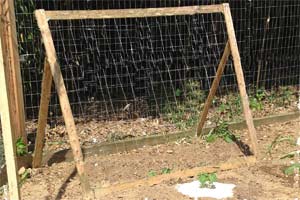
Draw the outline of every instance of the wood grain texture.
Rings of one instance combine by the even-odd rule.
[[[16,25],[14,5],[14,1],[8,0],[4,0],[1,5],[3,9],[1,15],[0,20],[2,21],[1,30],[2,28],[1,34],[4,59],[5,66],[7,73],[8,88],[9,86],[8,94],[10,97],[11,106],[11,110],[14,116],[12,123],[16,131],[13,133],[16,134],[14,139],[21,138],[26,145],[27,143],[27,136],[25,132],[25,118],[24,103],[22,81],[21,76],[19,55],[16,29]]]
[[[48,109],[51,95],[52,77],[52,76],[49,64],[46,57],[44,64],[44,68],[42,84],[42,88],[40,105],[38,121],[37,133],[35,142],[35,146],[33,160],[32,167],[36,168],[40,167],[42,162],[42,156],[44,144],[46,127],[47,123],[48,113]]]
[[[7,68],[4,66],[2,50],[2,42],[0,42],[0,89],[1,93],[0,98],[0,113],[2,129],[3,142],[4,146],[5,160],[6,160],[8,180],[9,192],[9,198],[15,200],[20,200],[20,193],[18,183],[17,167],[16,158],[15,135],[16,128],[13,123],[14,114],[12,110],[12,107],[8,90],[8,82],[6,77],[8,76]],[[0,27],[2,27],[2,24],[0,20]]]
[[[243,109],[244,114],[247,126],[249,130],[250,137],[252,145],[253,154],[256,155],[258,154],[258,146],[256,132],[253,121],[253,119],[249,104],[249,101],[246,89],[243,71],[239,52],[236,38],[234,28],[233,22],[230,9],[229,4],[223,4],[224,6],[224,13],[226,26],[228,35],[228,39],[230,44],[231,52],[233,59],[234,67],[237,79],[239,91],[240,93]]]
[[[78,174],[80,179],[84,197],[86,199],[93,199],[93,194],[88,180],[85,171],[84,162],[79,140],[74,120],[67,93],[64,82],[59,63],[58,62],[55,48],[54,44],[48,23],[44,10],[36,10],[35,14],[38,24],[38,26],[41,32],[46,52],[47,60],[49,64],[51,72],[56,89],[59,99],[61,109],[68,134],[70,143],[75,161]]]
[[[215,5],[193,6],[178,7],[156,8],[132,9],[122,9],[100,10],[79,10],[57,11],[46,11],[46,15],[49,20],[68,20],[91,19],[101,19],[124,18],[131,18],[154,17],[166,16],[185,15],[203,14],[208,13],[219,13],[223,11],[223,7],[220,3],[220,5]]]
[[[217,69],[216,77],[215,77],[210,90],[209,94],[207,98],[202,112],[200,118],[197,129],[196,136],[200,136],[206,120],[209,109],[210,108],[214,97],[218,88],[224,70],[229,56],[230,54],[230,47],[229,42],[227,42],[221,59]]]

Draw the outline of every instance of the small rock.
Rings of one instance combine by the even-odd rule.
[[[169,154],[171,154],[175,151],[171,150],[168,150],[166,152]]]
[[[93,138],[92,141],[93,143],[97,143],[97,139],[95,138]]]
[[[20,175],[24,174],[25,170],[26,171],[25,167],[21,167],[18,171],[18,175]]]

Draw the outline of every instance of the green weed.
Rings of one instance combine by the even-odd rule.
[[[164,117],[173,124],[174,124],[180,129],[187,129],[196,125],[203,104],[205,100],[205,96],[206,96],[204,92],[200,90],[199,85],[199,83],[195,81],[189,81],[185,86],[183,89],[176,89],[175,94],[179,101],[174,105],[169,105],[165,106],[164,111]]]
[[[292,158],[296,155],[297,151],[293,151],[291,152],[290,152],[280,157],[280,159]]]
[[[206,135],[204,137],[205,141],[209,143],[210,143],[214,142],[217,138],[221,138],[222,139],[226,142],[228,143],[232,143],[236,138],[236,136],[230,131],[228,127],[228,123],[226,122],[221,122]]]
[[[250,105],[250,108],[255,111],[259,111],[263,109],[263,105],[261,101],[260,101],[255,97],[250,97],[250,103],[249,101]]]
[[[283,170],[284,174],[288,176],[294,174],[295,169],[297,169],[297,167],[300,171],[300,163],[295,163],[293,164],[292,164]]]
[[[170,174],[171,173],[171,169],[169,168],[163,168],[161,171],[162,174]]]
[[[25,170],[20,176],[20,185],[23,185],[30,176],[30,170],[29,169],[25,169]]]
[[[148,173],[148,177],[153,177],[157,175],[156,171],[152,170],[151,169]]]
[[[284,106],[289,105],[292,101],[293,94],[292,90],[288,87],[279,87],[278,92],[277,90],[277,95],[275,103],[278,106]]]
[[[235,119],[240,115],[242,111],[241,106],[241,98],[237,95],[230,94],[222,98],[218,99],[215,100],[215,105],[217,108],[217,118],[221,118],[223,120],[228,120]]]
[[[265,89],[258,89],[256,92],[255,97],[259,102],[263,101],[266,97],[267,96],[266,91]]]
[[[16,142],[16,150],[17,156],[23,156],[27,154],[28,153],[27,151],[27,147],[25,143],[23,142],[22,138],[18,138]]]
[[[254,95],[250,95],[249,99],[250,103],[250,108],[255,111],[259,111],[263,110],[264,105],[263,102],[267,97],[267,93],[265,89],[257,89]]]
[[[212,184],[217,181],[217,177],[216,173],[204,173],[202,174],[198,174],[197,178],[200,183],[200,187],[203,188],[214,188],[216,187]]]

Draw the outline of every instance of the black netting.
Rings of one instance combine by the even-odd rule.
[[[50,23],[58,52],[69,96],[74,114],[79,117],[137,117],[159,115],[163,108],[180,100],[184,95],[186,82],[197,81],[201,90],[207,91],[210,86],[220,54],[223,50],[226,36],[223,20],[219,15],[209,14],[189,17],[185,16],[140,19],[92,20],[83,20],[63,22],[55,21]],[[230,4],[247,84],[248,88],[259,87],[268,88],[289,85],[297,85],[299,81],[299,36],[300,1],[261,1],[231,0]],[[189,0],[180,1],[156,0],[144,1],[140,0],[56,1],[51,0],[29,1],[16,0],[18,31],[22,68],[26,112],[28,119],[36,119],[38,111],[43,64],[43,54],[40,34],[32,14],[33,9],[40,8],[48,10],[101,9],[113,9],[159,7],[182,6],[228,2],[209,0],[205,1]],[[222,81],[222,91],[236,89],[233,70],[229,67]],[[51,101],[50,115],[54,118],[60,115],[57,96],[53,95]],[[124,108],[131,110],[124,114]]]

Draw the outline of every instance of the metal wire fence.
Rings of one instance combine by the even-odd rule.
[[[217,65],[225,45],[227,36],[223,16],[216,14],[181,16],[131,19],[52,21],[50,25],[73,111],[76,117],[79,136],[91,134],[91,138],[83,138],[84,142],[121,140],[127,137],[161,133],[173,133],[180,128],[192,127],[197,121],[200,111],[215,74]],[[28,122],[36,122],[27,124],[28,132],[36,132],[44,59],[44,52],[40,34],[33,13],[34,9],[59,10],[112,9],[187,6],[230,2],[248,92],[256,91],[255,97],[249,99],[254,109],[261,109],[260,101],[267,95],[281,98],[277,101],[284,106],[294,100],[288,89],[280,89],[281,86],[299,86],[300,78],[300,1],[293,0],[146,0],[41,0],[15,0],[18,39],[21,62],[25,107]],[[218,94],[230,94],[225,98],[221,98],[213,104],[219,109],[212,110],[219,115],[228,115],[230,119],[241,114],[240,101],[237,94],[237,86],[231,59],[227,64]],[[53,88],[49,116],[53,124],[58,124],[61,116],[58,99]],[[65,133],[64,126],[56,126],[54,130],[50,129],[48,133]],[[4,163],[2,142],[0,133],[0,166]],[[120,123],[110,122],[88,121],[85,119],[119,120]],[[148,118],[143,120],[137,120],[130,123],[124,123],[119,119]],[[166,123],[151,119],[152,116],[158,119],[162,116],[167,119]],[[260,88],[269,89],[279,94],[261,92]],[[162,139],[157,139],[155,143],[160,144]],[[80,119],[84,119],[84,125],[80,124]],[[47,143],[47,149],[52,149]],[[62,142],[60,137],[57,141]]]
[[[62,68],[72,108],[75,116],[85,118],[118,119],[154,116],[158,116],[172,105],[177,104],[186,99],[190,89],[205,92],[209,89],[226,40],[226,33],[221,15],[210,14],[203,15],[137,19],[81,20],[64,22],[58,21],[50,22],[51,29]],[[56,1],[50,0],[28,1],[16,0],[16,11],[19,43],[22,66],[22,73],[27,119],[37,119],[40,94],[44,54],[39,32],[32,13],[34,9],[41,8],[49,10],[102,9],[114,9],[183,6],[229,2],[232,9],[236,32],[248,89],[259,88],[268,88],[299,84],[300,72],[300,58],[298,54],[300,43],[300,2],[294,0],[288,1],[271,1],[263,0],[245,1],[184,0],[179,1],[157,0],[144,1],[140,0]],[[231,62],[229,62],[219,92],[224,93],[237,89]],[[50,112],[50,117],[55,120],[61,116],[57,97],[52,94]]]

